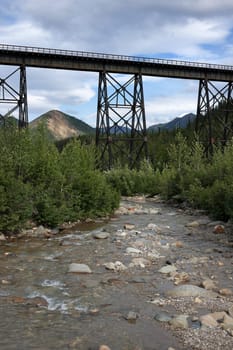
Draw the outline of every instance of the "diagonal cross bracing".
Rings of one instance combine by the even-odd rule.
[[[129,164],[130,167],[134,167],[140,159],[147,156],[147,149],[146,126],[144,100],[143,92],[142,75],[136,74],[124,83],[120,83],[115,77],[105,72],[99,72],[99,79],[98,100],[97,113],[96,136],[96,143],[100,150],[100,155],[105,168],[110,168],[118,161]]]

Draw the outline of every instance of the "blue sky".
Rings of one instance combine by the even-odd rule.
[[[102,0],[58,0],[52,3],[45,0],[36,1],[32,0],[2,0],[0,15],[0,43],[7,44],[35,46],[87,51],[143,56],[159,58],[171,58],[185,60],[233,65],[233,1],[229,0],[194,0],[120,0],[116,1]],[[27,73],[29,116],[30,121],[50,109],[58,109],[75,116],[95,126],[97,97],[98,73],[76,72],[28,68]],[[147,125],[168,121],[185,113],[196,112],[198,82],[186,80],[143,77]],[[0,66],[0,79],[4,77],[12,68]],[[0,111],[7,106],[1,106]]]

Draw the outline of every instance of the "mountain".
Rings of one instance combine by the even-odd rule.
[[[52,110],[40,116],[28,124],[31,129],[35,129],[41,124],[45,124],[51,136],[55,140],[61,140],[86,134],[94,134],[95,129],[90,126],[86,123],[74,117],[57,110]]]
[[[179,128],[185,128],[187,127],[189,123],[191,123],[195,120],[196,116],[196,115],[192,113],[188,113],[181,117],[178,117],[170,121],[171,122],[157,124],[153,125],[148,128],[148,131],[170,130],[173,130]]]

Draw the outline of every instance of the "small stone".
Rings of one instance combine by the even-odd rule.
[[[225,233],[225,229],[224,225],[216,225],[213,230],[213,233],[217,234],[221,234]]]
[[[138,314],[137,313],[133,311],[129,311],[128,315],[126,316],[126,320],[131,321],[136,321],[138,317]]]
[[[111,270],[116,272],[120,272],[126,270],[127,268],[122,262],[118,261],[114,262],[116,263],[112,262],[109,262],[104,264],[104,265],[107,270]]]
[[[136,258],[132,259],[132,261],[129,266],[132,267],[136,267],[145,268],[146,266],[150,266],[151,264],[150,260],[144,259],[146,258],[137,257],[139,258]]]
[[[153,223],[149,223],[147,226],[147,229],[152,230],[159,234],[160,232],[161,234],[161,228],[157,225]]]
[[[218,261],[217,263],[219,267],[225,266],[224,265],[224,263],[222,261]]]
[[[104,265],[107,270],[115,270],[115,264],[112,262],[107,262],[109,263],[105,263]]]
[[[132,247],[128,247],[126,250],[126,253],[129,254],[142,254],[142,251],[138,249]]]
[[[171,347],[169,347],[168,350],[175,350],[175,348]]]
[[[69,266],[68,272],[71,273],[73,273],[88,274],[92,273],[92,272],[88,265],[84,264],[75,263],[71,263]]]
[[[99,350],[111,350],[111,348],[106,345],[101,345],[99,348]]]
[[[177,270],[177,268],[173,265],[167,265],[165,266],[164,266],[158,271],[163,274],[168,274],[173,272]]]
[[[6,239],[5,235],[0,233],[0,241],[5,241]]]
[[[200,225],[198,221],[193,221],[191,222],[186,224],[186,227],[195,228],[195,227],[199,227]]]
[[[224,289],[220,289],[219,292],[221,295],[226,296],[231,296],[233,293],[231,289],[227,288],[222,288]]]
[[[128,230],[132,230],[136,227],[135,226],[134,224],[125,224],[124,227],[124,229]]]
[[[176,241],[175,244],[176,247],[179,248],[183,248],[184,246],[183,242],[181,241]]]
[[[107,232],[96,232],[98,233],[94,233],[93,237],[96,239],[106,239],[110,237],[110,234]]]
[[[194,300],[195,303],[200,304],[202,303],[202,300],[198,297],[197,296]]]
[[[182,273],[174,273],[174,275],[172,277],[174,281],[174,284],[177,285],[189,282],[190,278],[189,274],[185,272],[180,272]]]

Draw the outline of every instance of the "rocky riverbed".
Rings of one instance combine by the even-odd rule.
[[[231,224],[214,222],[202,213],[167,205],[157,198],[147,199],[143,197],[123,198],[121,205],[115,216],[106,222],[88,223],[51,231],[41,227],[24,231],[17,237],[12,236],[6,239],[1,235],[0,248],[0,327],[1,331],[0,348],[5,350],[18,349],[25,350],[29,349],[134,350],[180,350],[184,349],[233,350],[233,288],[232,281],[233,233]]]

